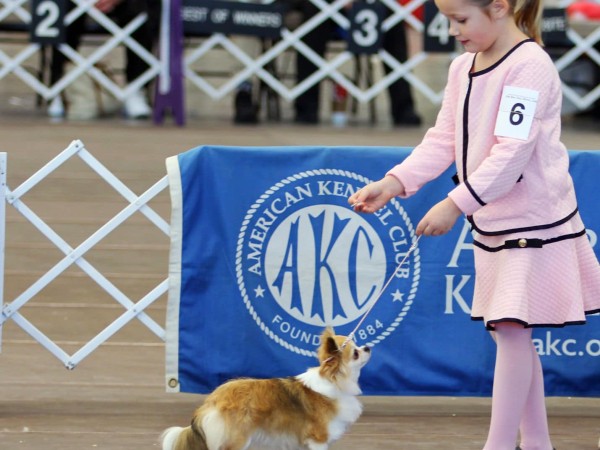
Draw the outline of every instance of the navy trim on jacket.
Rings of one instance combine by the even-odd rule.
[[[503,245],[494,247],[487,246],[476,240],[472,244],[488,252],[497,252],[503,250],[510,249],[533,248],[541,248],[546,245],[565,240],[577,238],[586,235],[586,230],[584,229],[576,233],[572,233],[548,239],[530,238],[525,238],[506,240]]]
[[[572,218],[578,213],[578,207],[576,207],[574,211],[563,218],[555,222],[547,224],[524,227],[515,228],[503,230],[495,231],[485,231],[479,228],[475,223],[473,216],[467,216],[467,220],[471,223],[472,228],[480,234],[484,236],[497,236],[521,232],[525,232],[550,229],[563,224],[567,222]]]

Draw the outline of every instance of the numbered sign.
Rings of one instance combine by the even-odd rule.
[[[552,46],[556,47],[567,46],[572,46],[571,42],[568,38],[566,34],[568,26],[568,22],[565,9],[555,8],[544,8],[541,23],[542,40],[546,46]]]
[[[32,4],[30,32],[30,40],[35,43],[56,45],[65,42],[65,26],[64,21],[66,10],[66,0],[32,0]]]
[[[539,92],[534,90],[511,86],[504,86],[496,123],[494,134],[498,136],[508,137],[521,140],[528,140],[535,113],[539,96]]]
[[[373,54],[378,52],[382,44],[382,36],[383,6],[379,3],[354,2],[349,15],[350,25],[350,29],[347,36],[348,44],[348,51],[355,54]]]
[[[455,50],[455,39],[449,33],[450,24],[448,19],[444,15],[440,13],[434,2],[428,1],[423,5],[425,6],[424,23],[424,52],[441,52],[450,53]]]

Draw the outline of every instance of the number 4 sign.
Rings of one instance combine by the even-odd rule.
[[[423,5],[425,6],[424,13],[424,52],[437,52],[450,53],[455,50],[455,38],[449,35],[449,21],[444,15],[440,13],[437,7],[433,1],[428,1]]]
[[[65,27],[64,23],[66,4],[66,0],[32,0],[32,9],[30,31],[30,40],[35,43],[55,45],[65,42]]]

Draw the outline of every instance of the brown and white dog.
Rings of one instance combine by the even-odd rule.
[[[318,355],[320,365],[294,377],[266,379],[236,379],[223,384],[210,394],[196,411],[189,427],[170,427],[161,436],[163,450],[242,450],[253,446],[292,450],[326,450],[332,442],[340,438],[344,433],[359,417],[362,411],[362,406],[357,397],[361,392],[358,382],[360,371],[370,358],[370,347],[356,347],[354,342],[336,334],[328,327],[322,335]]]

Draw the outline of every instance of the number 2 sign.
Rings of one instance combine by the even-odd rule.
[[[32,0],[32,15],[30,33],[30,40],[35,43],[55,45],[65,42],[65,27],[64,23],[66,4],[66,0]]]

